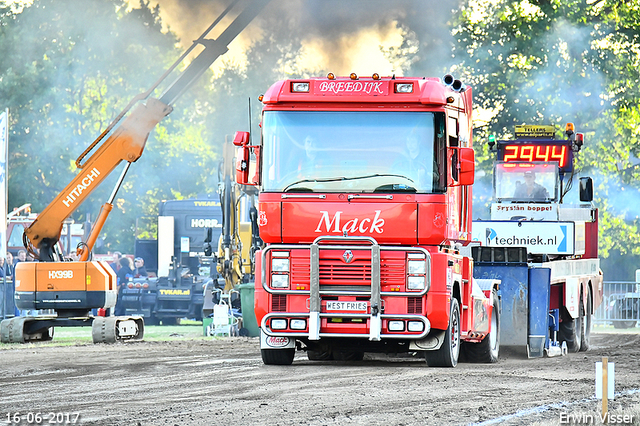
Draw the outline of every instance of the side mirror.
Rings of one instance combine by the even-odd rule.
[[[459,148],[459,176],[458,183],[461,185],[471,185],[474,183],[475,171],[475,157],[474,152],[472,148]]]
[[[237,151],[236,162],[236,179],[235,179],[238,184],[247,185],[249,182],[249,171],[250,151],[250,147],[246,146],[240,146]]]
[[[260,145],[255,146],[249,145],[249,132],[241,132],[239,131],[235,133],[233,144],[238,147],[236,157],[236,183],[243,185],[248,185],[255,186],[260,185]],[[251,157],[251,149],[253,149],[255,154],[255,162],[252,164],[250,159]],[[250,169],[253,169],[254,173],[252,178],[249,177]]]
[[[580,181],[580,201],[585,202],[591,202],[593,199],[593,183],[591,177],[581,177],[579,183]]]
[[[233,144],[236,146],[244,146],[248,145],[249,141],[249,132],[237,131],[234,136]]]

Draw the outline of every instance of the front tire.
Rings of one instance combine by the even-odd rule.
[[[450,314],[449,325],[445,334],[445,340],[442,345],[438,350],[425,352],[426,363],[431,367],[456,367],[460,352],[460,313],[458,300],[452,297],[450,304]]]
[[[581,344],[582,318],[580,315],[576,318],[572,318],[567,312],[566,318],[559,324],[559,338],[560,342],[565,341],[569,352],[579,352]],[[579,312],[583,311],[582,299],[580,299]]]
[[[291,365],[293,361],[295,354],[295,348],[288,348],[286,349],[261,349],[261,354],[264,365]]]
[[[592,317],[593,311],[591,294],[591,290],[589,290],[588,295],[586,310],[584,313],[584,317],[582,321],[582,327],[581,340],[580,351],[584,352],[590,350],[590,336],[592,325]]]

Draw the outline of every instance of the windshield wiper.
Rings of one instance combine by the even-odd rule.
[[[408,185],[400,184],[387,184],[376,187],[373,192],[375,193],[380,192],[409,192],[413,193],[417,192],[416,188]]]
[[[405,179],[413,183],[413,180],[403,175],[395,174],[371,174],[369,175],[365,175],[350,177],[345,177],[343,176],[339,177],[325,178],[305,179],[299,180],[292,183],[286,186],[283,190],[283,192],[287,192],[291,187],[302,183],[311,182],[332,182],[365,179],[379,177],[397,177]]]

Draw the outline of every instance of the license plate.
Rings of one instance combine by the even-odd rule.
[[[334,311],[338,310],[341,311],[362,311],[366,312],[368,307],[367,302],[340,301],[327,301],[326,306],[327,310]]]

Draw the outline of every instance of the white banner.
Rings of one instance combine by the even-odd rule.
[[[526,247],[528,252],[532,254],[576,254],[574,250],[575,226],[574,222],[547,222],[525,221],[473,221],[473,240],[478,241],[485,246],[512,247]]]
[[[7,203],[8,191],[8,176],[7,169],[8,147],[8,109],[0,114],[0,235],[0,256],[6,259],[6,249],[7,235],[6,237],[8,207]]]

